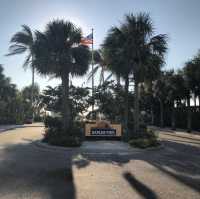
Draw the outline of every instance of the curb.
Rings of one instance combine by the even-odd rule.
[[[42,148],[48,149],[52,151],[52,150],[57,151],[64,151],[68,152],[66,151],[70,152],[77,151],[77,149],[81,148],[79,147],[68,147],[58,146],[50,145],[46,143],[45,143],[40,140],[41,141],[35,141],[34,144],[36,146]]]
[[[155,151],[160,150],[164,148],[164,146],[162,143],[161,145],[157,147],[153,147],[145,149],[144,149],[133,147],[129,150],[125,151],[126,150],[122,151],[114,152],[113,150],[110,152],[109,152],[105,150],[100,151],[100,150],[83,149],[80,147],[66,147],[50,145],[41,141],[35,141],[33,144],[38,147],[41,148],[46,149],[52,151],[52,150],[58,152],[77,152],[81,154],[90,155],[118,155],[123,156],[132,155],[138,153],[151,151]]]
[[[7,132],[7,131],[19,128],[23,128],[25,126],[23,125],[16,125],[18,126],[14,126],[3,129],[1,130],[0,128],[0,134],[3,133]]]

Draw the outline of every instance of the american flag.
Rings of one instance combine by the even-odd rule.
[[[82,38],[81,40],[81,44],[86,45],[93,44],[93,33],[92,33],[87,36]]]

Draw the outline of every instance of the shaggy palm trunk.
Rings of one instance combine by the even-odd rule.
[[[164,116],[164,108],[162,100],[159,100],[160,106],[160,127],[163,127],[164,125],[164,119],[163,114]]]
[[[118,75],[116,76],[117,80],[117,86],[120,86],[121,84],[120,79],[120,75]]]
[[[31,109],[32,119],[34,122],[34,108],[33,104],[34,96],[34,86],[35,72],[35,68],[36,67],[32,66],[32,78],[31,93]]]
[[[62,77],[62,113],[63,125],[63,129],[64,133],[67,133],[68,135],[68,132],[70,124],[70,115],[69,98],[69,74],[66,74],[68,75]]]
[[[154,125],[154,116],[153,105],[151,105],[151,125]]]
[[[128,97],[129,87],[129,78],[127,77],[125,81],[125,127],[127,135],[128,133],[128,117],[129,103]]]
[[[187,97],[187,131],[190,132],[191,132],[191,112],[190,101],[190,97]]]
[[[137,136],[139,133],[139,96],[138,83],[139,82],[135,81],[134,86],[134,95],[135,93],[134,98],[134,132]]]
[[[175,124],[175,111],[174,102],[172,105],[172,112],[171,116],[172,114],[171,124],[172,130],[175,130],[176,129]]]

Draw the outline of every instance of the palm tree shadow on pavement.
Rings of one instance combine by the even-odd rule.
[[[154,192],[154,191],[149,188],[145,185],[139,181],[129,172],[125,172],[123,175],[123,176],[128,182],[132,187],[135,190],[142,196],[144,197],[142,198],[151,199],[156,199],[158,198]]]
[[[158,150],[147,151],[145,150],[138,153],[134,153],[131,155],[123,155],[123,156],[115,154],[104,155],[98,154],[99,155],[86,154],[82,154],[82,158],[77,161],[73,161],[72,165],[74,165],[79,169],[83,169],[89,166],[91,162],[96,162],[101,163],[112,164],[121,167],[129,163],[133,160],[139,160],[147,163],[151,165],[164,175],[180,184],[182,184],[199,193],[200,193],[200,178],[197,176],[200,176],[200,147],[184,143],[180,143],[164,140],[166,141],[161,141],[165,148]],[[140,193],[140,188],[144,185],[144,193],[142,194],[150,193],[151,189],[148,189],[147,185],[145,185],[140,182],[131,175],[126,173],[123,177],[130,183],[128,184],[134,185],[137,190],[138,187]],[[152,198],[155,198],[152,193]]]
[[[83,169],[89,166],[92,162],[101,163],[122,167],[132,161],[140,160],[154,166],[161,174],[182,184],[199,193],[200,193],[200,180],[198,176],[200,175],[200,147],[167,141],[163,141],[165,148],[161,150],[149,151],[144,151],[130,155],[125,155],[121,156],[116,154],[104,155],[85,154],[80,151],[56,151],[38,147],[32,143],[20,144],[12,145],[5,148],[0,148],[0,198],[31,198],[46,199],[44,198],[58,199],[67,198],[72,199],[76,199],[76,186],[74,180],[74,176],[72,167],[75,166],[79,169]],[[121,178],[126,179],[130,186],[136,190],[143,198],[157,198],[156,190],[148,185],[141,182],[133,176],[130,171],[126,171]],[[78,156],[82,157],[77,160],[73,158]]]

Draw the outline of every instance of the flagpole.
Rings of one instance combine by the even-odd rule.
[[[92,74],[92,100],[93,98],[92,105],[92,119],[94,119],[94,97],[93,99],[94,95],[94,74]],[[94,39],[93,34],[94,30],[92,27],[92,58],[91,62],[92,68],[92,72],[94,69]]]

